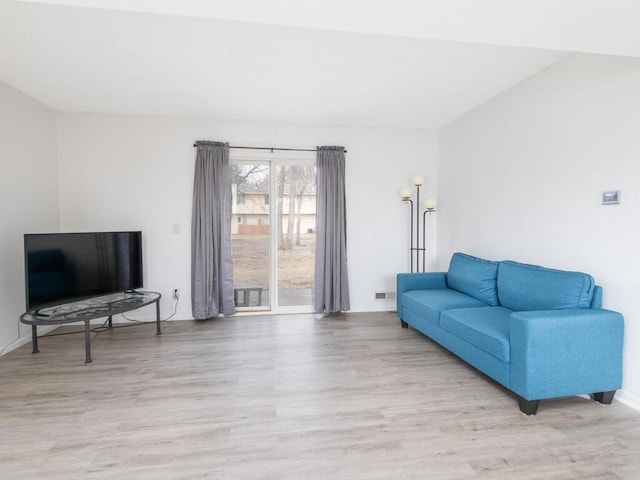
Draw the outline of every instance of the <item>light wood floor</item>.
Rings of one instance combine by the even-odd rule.
[[[308,315],[245,317],[213,321],[163,323],[164,334],[156,338],[154,324],[100,332],[93,344],[94,363],[85,366],[82,334],[41,339],[39,355],[26,345],[0,358],[0,433],[0,478],[5,479],[288,479],[640,479],[640,414],[617,402],[608,407],[577,397],[542,402],[537,416],[524,417],[511,394],[412,329],[402,329],[393,313],[348,314],[324,318]]]

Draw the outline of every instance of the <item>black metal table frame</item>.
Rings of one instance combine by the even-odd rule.
[[[44,315],[37,312],[26,312],[20,316],[20,321],[25,324],[32,325],[32,353],[39,353],[38,344],[37,326],[57,325],[84,322],[85,349],[85,364],[92,363],[91,350],[91,332],[90,321],[99,318],[108,318],[109,329],[113,327],[112,320],[113,315],[124,313],[155,303],[156,315],[156,335],[161,335],[159,302],[162,294],[156,292],[135,292],[116,299],[113,295],[105,296],[103,302],[99,298],[90,300],[89,306],[58,314]],[[82,306],[82,301],[77,303]],[[133,303],[132,300],[140,300]]]

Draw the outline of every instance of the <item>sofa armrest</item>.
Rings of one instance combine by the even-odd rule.
[[[510,346],[511,352],[510,385],[512,390],[526,400],[532,400],[618,390],[622,385],[622,353],[624,329],[624,320],[620,313],[599,309],[567,309],[542,311],[514,312],[510,317]]]
[[[407,291],[414,290],[437,289],[442,289],[447,288],[446,272],[426,272],[424,273],[401,273],[397,275],[397,284],[396,295],[398,312],[400,312],[400,302],[402,294]]]

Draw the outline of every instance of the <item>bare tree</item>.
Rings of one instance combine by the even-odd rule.
[[[286,251],[287,247],[282,226],[283,214],[283,200],[285,188],[286,172],[286,166],[279,166],[278,177],[277,190],[278,194],[277,217],[278,244],[278,248]]]
[[[252,179],[254,185],[258,185],[264,182],[257,182],[253,177],[257,174],[269,171],[267,165],[230,164],[229,169],[231,181],[232,184],[240,185],[246,182],[251,183],[247,180]],[[259,178],[262,179],[264,176],[260,174]]]
[[[287,228],[286,243],[286,248],[291,250],[293,243],[294,227],[295,223],[296,199],[296,186],[299,167],[295,166],[289,166],[289,193],[288,216]]]
[[[273,226],[277,228],[278,248],[282,250],[291,249],[293,245],[301,245],[301,238],[302,210],[305,196],[312,194],[315,189],[315,167],[288,166],[282,165],[277,167],[277,219]],[[261,193],[269,196],[269,167],[265,165],[245,164],[231,164],[230,169],[231,182],[236,185],[237,194],[248,193]],[[288,200],[287,209],[285,213],[285,194]],[[283,228],[285,214],[287,217],[286,227]]]
[[[303,192],[301,191],[296,195],[295,202],[297,204],[296,219],[296,234],[295,245],[300,247],[301,243],[301,228],[302,212]]]
[[[297,182],[298,186],[297,191],[297,206],[296,221],[297,225],[296,234],[296,240],[295,244],[298,246],[302,244],[300,238],[301,234],[302,208],[305,195],[312,194],[315,190],[315,167],[311,166],[305,166],[303,167],[299,167],[297,178]]]

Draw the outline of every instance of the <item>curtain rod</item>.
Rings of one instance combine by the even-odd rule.
[[[317,152],[317,149],[310,149],[288,148],[266,147],[260,147],[238,146],[229,146],[229,148],[238,149],[243,149],[264,150],[268,150],[272,153],[275,151],[289,151],[310,152]],[[193,147],[197,147],[197,143],[193,143]],[[344,153],[347,153],[347,150],[345,148]]]

